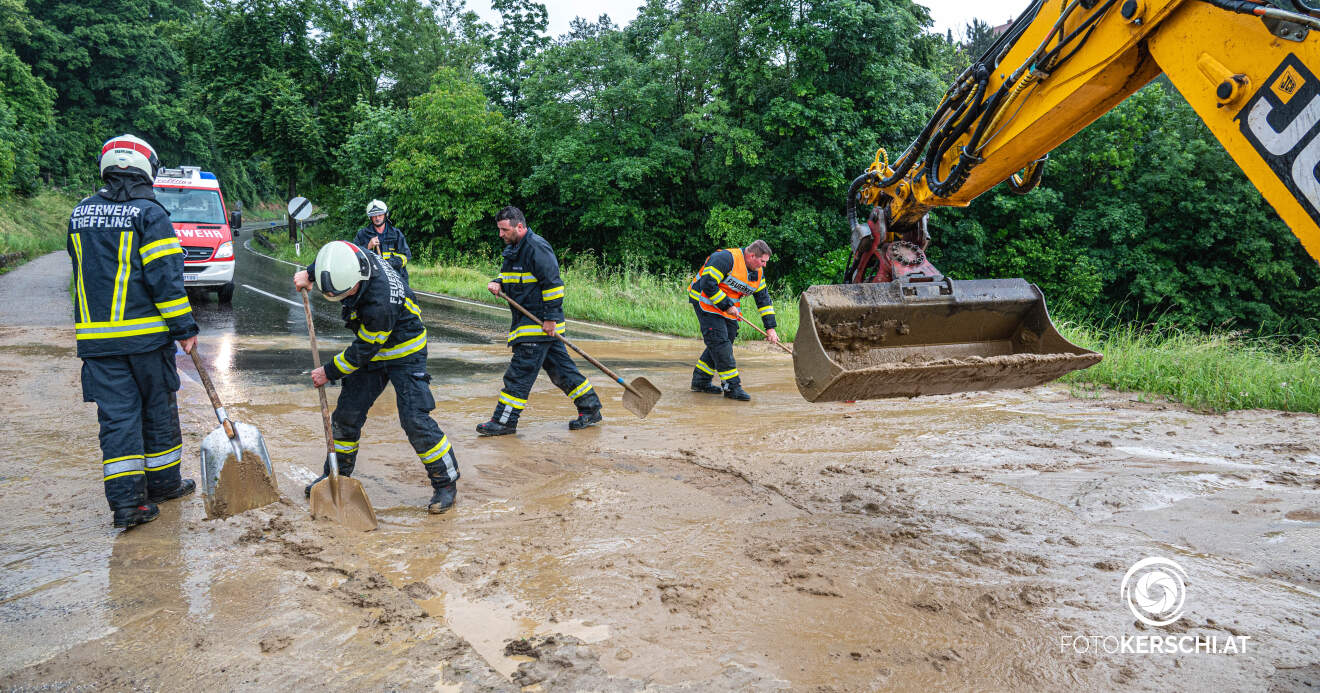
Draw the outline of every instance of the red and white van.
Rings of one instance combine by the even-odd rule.
[[[230,303],[234,290],[234,237],[238,236],[242,218],[238,211],[228,212],[215,174],[190,166],[160,169],[154,183],[156,199],[170,212],[172,224],[185,254],[184,279],[188,289],[215,290],[221,303]]]

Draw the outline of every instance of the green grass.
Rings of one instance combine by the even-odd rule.
[[[69,215],[79,199],[67,194],[54,191],[44,191],[30,198],[10,197],[0,198],[0,274],[35,257],[65,248]]]
[[[276,199],[267,201],[261,201],[251,205],[245,205],[242,211],[244,224],[256,222],[283,220],[287,219],[287,207],[284,201]]]
[[[1232,333],[1209,334],[1173,329],[1150,330],[1131,326],[1116,326],[1105,329],[1078,325],[1062,325],[1061,332],[1076,344],[1102,352],[1105,359],[1091,368],[1069,374],[1061,380],[1072,385],[1079,397],[1102,387],[1153,394],[1195,408],[1219,411],[1257,408],[1320,413],[1320,342],[1249,336]]]
[[[560,271],[566,287],[564,310],[568,318],[690,337],[698,337],[697,321],[687,298],[686,288],[692,277],[657,276],[634,265],[604,266],[595,256],[585,255]],[[499,272],[496,250],[493,246],[489,257],[453,257],[439,263],[416,257],[408,266],[411,285],[414,289],[465,298],[495,305],[504,304],[488,292],[485,285]],[[309,263],[321,244],[335,237],[332,228],[321,224],[307,229],[301,258],[296,258],[285,233],[265,234],[277,247],[273,254],[281,259]],[[794,339],[798,322],[796,297],[775,296],[774,301],[778,323],[777,332],[783,341]],[[762,340],[761,336],[753,330],[743,329],[739,338]],[[744,308],[755,313],[755,303],[750,298],[744,301]],[[759,316],[752,315],[748,318],[759,326]]]
[[[1088,397],[1105,388],[1161,397],[1199,409],[1219,411],[1258,408],[1320,413],[1320,342],[1252,337],[1227,333],[1210,334],[1168,329],[1154,330],[1125,325],[1104,327],[1060,321],[1058,328],[1070,342],[1102,352],[1104,360],[1092,368],[1063,377],[1078,397]],[[696,338],[697,326],[684,290],[690,277],[659,276],[628,265],[606,267],[589,255],[562,271],[566,286],[565,313],[572,318]],[[413,288],[495,304],[499,302],[486,291],[485,284],[498,270],[493,247],[490,257],[456,257],[439,263],[417,258],[409,267]],[[798,324],[797,297],[776,296],[775,301],[782,339],[792,341]],[[320,244],[331,238],[331,227],[309,228],[301,261],[307,264]],[[282,231],[266,236],[277,244],[276,256],[293,261],[293,248]],[[751,330],[743,329],[741,338],[762,339]]]

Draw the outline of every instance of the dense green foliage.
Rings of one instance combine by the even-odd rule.
[[[167,165],[196,164],[218,172],[232,201],[306,195],[348,233],[364,222],[362,208],[372,198],[386,199],[414,247],[440,253],[494,257],[493,214],[505,204],[518,204],[569,261],[644,268],[658,276],[684,277],[712,250],[764,237],[777,252],[768,275],[786,295],[813,283],[837,281],[846,259],[843,196],[849,181],[868,166],[879,146],[896,155],[923,125],[952,77],[995,38],[990,22],[972,22],[963,45],[928,32],[928,12],[912,0],[649,0],[630,24],[578,19],[565,36],[546,37],[547,9],[533,0],[496,0],[497,26],[486,25],[457,0],[0,0],[0,193],[30,194],[49,184],[87,190],[96,177],[91,155],[103,140],[121,132],[136,132],[155,144]],[[1023,276],[1041,285],[1057,313],[1196,327],[1316,334],[1320,270],[1168,82],[1156,82],[1054,152],[1040,190],[1021,198],[994,189],[966,209],[941,210],[932,216],[932,259],[953,277]]]

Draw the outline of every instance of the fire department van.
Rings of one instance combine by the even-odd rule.
[[[234,237],[238,236],[242,218],[238,211],[228,212],[215,174],[189,165],[173,169],[160,169],[154,183],[156,199],[170,212],[172,225],[184,252],[184,281],[189,290],[216,290],[219,302],[230,303],[234,290]]]

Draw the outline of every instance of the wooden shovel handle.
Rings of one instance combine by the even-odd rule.
[[[319,369],[321,365],[308,293],[306,289],[300,289],[304,307],[312,354],[314,369]],[[335,453],[334,447],[330,416],[327,398],[324,387],[316,387],[319,396],[325,432],[327,448],[328,453]]]
[[[637,391],[627,383],[617,374],[578,347],[568,339],[555,332],[554,336],[616,382],[638,397],[642,397],[641,393]],[[501,290],[498,295],[505,300],[513,307],[527,317],[540,325],[543,321],[508,296]]]
[[[194,343],[192,350],[189,352],[193,362],[204,388],[208,395],[227,436],[231,439],[235,438],[236,433],[227,415],[220,416],[223,406],[207,370],[204,365],[199,354],[198,345]]]
[[[732,320],[736,319],[747,324],[760,333],[768,340],[769,337],[766,331],[751,322],[740,312],[735,316],[716,310],[725,317]],[[793,355],[793,350],[780,342],[775,342],[776,345],[791,355]]]

